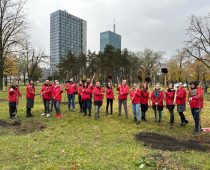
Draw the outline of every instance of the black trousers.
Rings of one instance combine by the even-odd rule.
[[[110,108],[111,112],[110,112],[112,115],[113,111],[113,99],[111,99],[107,98],[106,112],[108,115],[109,106],[110,104]]]
[[[83,103],[82,105],[83,101],[82,103],[82,97],[78,95],[78,99],[80,107],[80,111],[84,110],[83,109]]]
[[[14,118],[16,116],[17,110],[17,103],[15,102],[9,102],[9,112],[10,118]]]
[[[182,124],[186,123],[186,119],[184,113],[183,112],[179,112],[180,117],[181,121]]]

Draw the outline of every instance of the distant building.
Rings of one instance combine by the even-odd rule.
[[[116,33],[115,32],[115,23],[114,25],[114,29],[112,33],[112,31],[108,31],[100,33],[100,51],[104,51],[104,50],[107,45],[111,45],[116,49],[121,49],[121,35],[120,35]]]
[[[87,49],[87,22],[84,20],[70,14],[65,11],[59,10],[51,14],[50,19],[50,59],[51,73],[55,72],[56,70],[56,66],[59,62],[59,59],[67,54],[68,51],[71,50],[71,52],[77,56],[82,53],[86,53]]]

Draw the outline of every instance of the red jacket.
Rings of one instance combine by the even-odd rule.
[[[117,88],[118,94],[118,99],[121,100],[127,100],[127,96],[129,92],[129,86],[127,85],[124,86],[120,85],[121,86]]]
[[[174,103],[175,91],[173,90],[169,91],[166,91],[165,93],[165,97],[166,105],[174,105]]]
[[[114,99],[114,93],[112,88],[106,88],[106,98],[109,99]]]
[[[43,98],[43,100],[51,100],[52,92],[52,87],[48,85],[43,85],[41,90],[41,94]]]
[[[94,95],[94,101],[102,101],[103,99],[103,88],[101,87],[94,87],[93,93]]]
[[[179,89],[178,89],[176,93],[176,104],[178,105],[182,105],[186,103],[186,90],[183,88]]]
[[[163,91],[159,91],[159,96],[157,97],[155,97],[154,92],[154,90],[151,95],[152,105],[155,105],[155,103],[158,103],[158,106],[163,106],[164,94],[164,92]]]
[[[198,108],[202,109],[203,108],[203,104],[202,100],[203,96],[203,93],[201,88],[197,89],[196,90],[196,95],[194,96],[190,96],[190,94],[192,90],[189,90],[189,96],[188,94],[189,98],[189,104],[191,108]]]
[[[53,99],[57,101],[61,101],[62,97],[63,89],[62,91],[62,86],[54,86],[52,93],[52,95]]]
[[[149,96],[149,92],[146,90],[141,90],[141,104],[149,105],[148,104]]]
[[[67,90],[67,94],[74,94],[76,90],[76,84],[75,83],[71,84],[70,82],[65,85],[65,89]]]
[[[18,102],[19,98],[19,96],[23,96],[22,95],[20,92],[18,87],[10,86],[12,87],[8,88],[8,98],[9,102]],[[13,91],[9,91],[12,89],[13,89]]]
[[[131,90],[130,93],[130,97],[132,104],[140,104],[141,102],[141,90],[139,89],[135,90]]]
[[[203,109],[204,105],[204,88],[202,87],[197,87],[198,92],[200,95],[199,104],[200,102],[199,107],[199,108]]]
[[[82,91],[82,100],[89,100],[90,98],[90,96],[91,92],[89,87],[85,87],[87,88],[83,88]]]
[[[90,89],[90,93],[93,94],[94,88],[94,86],[90,84],[88,84],[88,86]]]
[[[28,84],[26,88],[26,98],[29,99],[34,99],[35,97],[35,89],[34,85],[32,85]]]
[[[78,96],[81,96],[82,94],[82,90],[83,88],[81,84],[80,86],[78,86],[77,90],[78,88]]]

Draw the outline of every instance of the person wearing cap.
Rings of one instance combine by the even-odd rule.
[[[99,119],[100,109],[102,105],[103,99],[103,89],[100,85],[100,82],[96,82],[96,85],[93,90],[94,98],[95,113],[95,119]]]
[[[180,126],[185,126],[189,122],[186,118],[184,114],[184,113],[186,110],[186,91],[183,86],[183,83],[181,82],[180,81],[179,86],[175,93],[175,100],[177,107],[177,111],[179,114],[181,121]]]
[[[110,113],[112,116],[113,112],[113,106],[114,94],[112,86],[113,85],[109,82],[106,89],[106,102],[107,100],[106,109],[106,113],[108,116],[109,104],[110,106]]]
[[[33,80],[29,80],[29,82],[26,88],[26,101],[27,99],[26,108],[26,117],[33,117],[33,113],[32,115],[31,110],[34,106],[35,90],[35,88]]]
[[[164,92],[162,91],[159,83],[157,83],[155,87],[155,88],[151,94],[152,107],[154,111],[155,118],[155,122],[159,122],[160,123],[162,119],[163,104],[164,96]]]
[[[17,81],[15,80],[13,80],[12,84],[8,89],[8,95],[9,107],[9,111],[10,119],[14,119],[16,117],[17,111],[17,106],[19,101],[19,97],[22,97],[22,95],[19,90],[19,88],[17,84]]]
[[[118,114],[119,118],[121,115],[121,112],[122,104],[124,107],[126,118],[128,118],[128,114],[127,103],[127,97],[129,93],[129,86],[127,85],[127,81],[125,80],[124,79],[120,85],[119,84],[117,88],[118,94]]]
[[[188,101],[190,106],[192,115],[194,120],[195,125],[195,129],[194,129],[193,133],[196,134],[200,133],[200,109],[204,106],[202,106],[200,101],[202,100],[203,96],[203,91],[198,88],[197,87],[197,83],[195,82],[191,82],[190,84],[190,88],[188,97]]]
[[[136,121],[138,125],[139,123],[140,125],[141,115],[140,111],[141,95],[141,91],[137,85],[137,84],[134,83],[133,86],[132,90],[130,92],[130,97],[132,105],[132,109],[134,117],[134,121]]]
[[[76,85],[73,81],[73,79],[69,79],[71,80],[67,82],[65,86],[65,89],[67,93],[68,97],[68,110],[69,112],[71,108],[71,104],[74,112],[75,110],[75,95]]]

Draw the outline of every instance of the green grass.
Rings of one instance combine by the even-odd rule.
[[[191,114],[188,107],[186,114],[191,123],[185,128],[179,128],[179,115],[176,113],[175,117],[176,124],[173,130],[168,128],[169,114],[164,108],[163,117],[163,125],[159,126],[153,122],[153,114],[152,109],[148,111],[147,116],[148,122],[142,122],[139,126],[133,122],[131,110],[129,105],[129,118],[127,121],[124,115],[118,119],[117,114],[117,102],[115,99],[114,112],[114,116],[105,116],[105,101],[101,113],[100,120],[95,121],[93,116],[94,110],[93,109],[91,118],[83,117],[79,112],[67,112],[66,106],[62,105],[61,110],[65,117],[59,121],[53,117],[47,118],[39,116],[43,111],[43,105],[40,97],[36,95],[35,106],[33,110],[35,117],[31,119],[25,119],[25,93],[23,98],[20,102],[18,109],[18,115],[23,122],[44,122],[48,127],[43,131],[18,135],[0,126],[0,169],[56,169],[72,169],[74,163],[78,169],[102,169],[106,170],[111,169],[117,169],[121,170],[128,169],[138,169],[136,163],[141,157],[153,154],[162,154],[171,164],[172,169],[210,169],[210,154],[196,151],[181,151],[173,152],[156,150],[146,147],[141,143],[135,141],[134,134],[141,132],[155,132],[176,137],[180,139],[193,138],[191,134],[194,125]],[[0,102],[0,119],[8,120],[8,102]],[[204,128],[210,126],[209,109],[205,109],[202,115],[202,124]],[[0,92],[0,99],[7,99],[7,92]],[[25,87],[22,87],[20,91],[25,92]],[[208,107],[210,107],[209,102],[206,102]],[[205,97],[210,99],[210,95]],[[38,87],[37,92],[39,91],[40,87]],[[77,111],[79,106],[77,105]],[[209,136],[209,134],[204,134]]]

